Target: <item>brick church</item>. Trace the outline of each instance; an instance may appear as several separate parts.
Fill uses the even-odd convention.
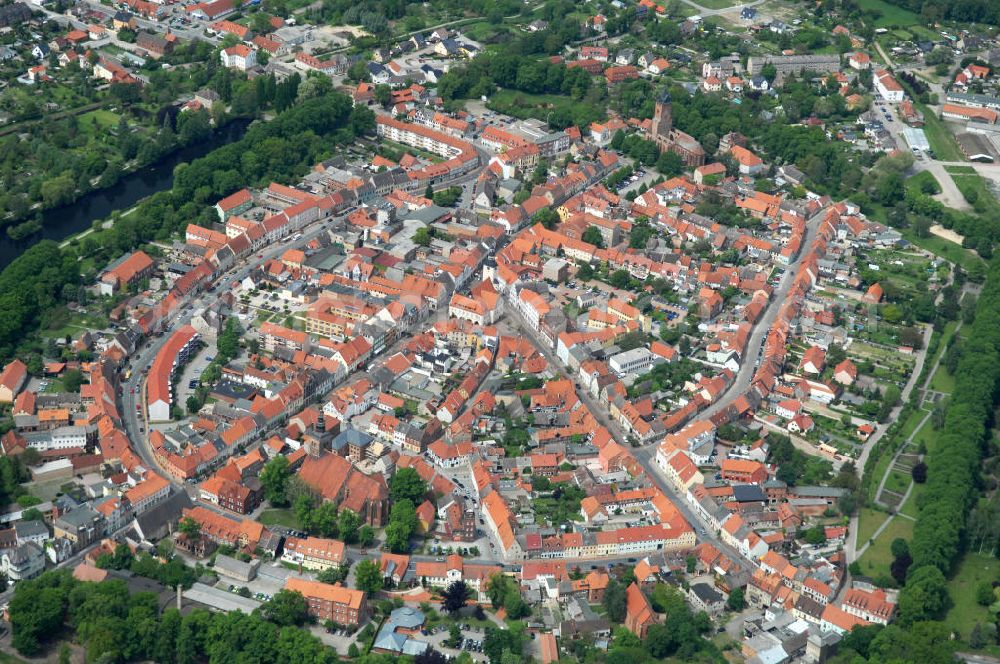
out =
[[[651,138],[661,151],[668,150],[679,155],[687,166],[692,167],[702,166],[705,162],[706,152],[695,138],[673,127],[672,122],[672,103],[668,93],[664,93],[662,97],[656,102],[651,128]]]

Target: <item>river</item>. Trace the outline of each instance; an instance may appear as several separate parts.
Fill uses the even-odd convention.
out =
[[[144,198],[171,187],[175,166],[203,156],[217,148],[242,138],[249,124],[247,120],[237,119],[217,132],[207,141],[182,148],[171,153],[155,164],[123,176],[121,180],[111,187],[90,192],[71,204],[42,212],[43,230],[16,242],[6,234],[5,229],[0,229],[0,269],[4,268],[31,246],[44,239],[50,239],[60,242],[73,235],[91,228],[94,219],[107,219],[114,210],[124,211],[131,208]]]

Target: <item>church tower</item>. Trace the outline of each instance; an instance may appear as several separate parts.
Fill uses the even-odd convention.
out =
[[[654,140],[659,144],[668,138],[672,129],[672,103],[669,93],[665,92],[657,101],[655,105],[654,116],[652,122],[651,132]]]

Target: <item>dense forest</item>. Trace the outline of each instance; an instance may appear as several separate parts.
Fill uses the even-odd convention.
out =
[[[1000,26],[1000,3],[995,0],[886,0],[891,4],[899,6],[920,14],[925,19],[929,22],[935,22],[941,20],[950,20],[959,22],[987,23]]]
[[[98,90],[76,63],[65,68],[65,91],[71,88],[73,97],[63,103],[63,110],[90,108],[94,111],[79,115],[72,112],[45,114],[35,99],[9,90],[0,100],[0,106],[24,125],[0,139],[0,217],[16,221],[33,216],[38,208],[46,209],[66,205],[90,191],[114,185],[126,172],[155,163],[171,151],[205,141],[212,133],[213,124],[217,129],[237,117],[252,118],[269,109],[281,110],[294,103],[297,82],[277,84],[270,75],[251,80],[220,65],[202,42],[187,44],[166,59],[177,66],[197,56],[203,60],[185,67],[144,69],[150,84],[143,86],[116,83]],[[204,111],[180,112],[178,99],[204,86],[218,92],[223,103]]]
[[[311,165],[330,155],[334,146],[344,144],[374,128],[374,116],[368,108],[352,109],[351,99],[341,94],[320,90],[320,94],[299,102],[269,122],[253,124],[243,138],[191,163],[177,166],[172,190],[158,193],[140,204],[134,213],[117,220],[113,228],[101,236],[101,242],[89,237],[62,250],[53,241],[43,241],[30,248],[0,273],[0,308],[5,314],[0,320],[0,356],[9,357],[20,344],[28,344],[23,350],[32,351],[40,342],[34,332],[58,306],[75,298],[79,284],[86,282],[80,273],[79,258],[89,258],[98,266],[148,241],[167,239],[190,223],[214,221],[216,216],[210,204],[242,186],[267,184],[272,181],[293,182],[306,173]]]
[[[148,592],[130,594],[124,580],[110,580],[100,583],[81,583],[75,580],[68,569],[45,573],[36,579],[19,583],[10,605],[15,648],[24,655],[37,655],[50,640],[65,635],[67,627],[85,647],[88,662],[155,661],[164,664],[186,664],[196,662],[266,662],[295,664],[336,662],[338,657],[314,636],[298,627],[305,619],[305,600],[298,596],[302,606],[279,606],[272,622],[257,614],[249,616],[236,612],[226,614],[197,610],[183,617],[174,607],[161,613],[158,597]],[[279,594],[282,604],[292,604]]]
[[[151,592],[130,593],[126,581],[114,577],[99,583],[78,582],[68,569],[50,571],[17,585],[10,606],[13,646],[21,655],[38,656],[62,641],[58,661],[71,661],[70,640],[85,649],[86,661],[112,664],[150,660],[162,664],[238,664],[256,662],[271,664],[326,664],[341,661],[337,654],[306,629],[313,623],[305,597],[284,589],[249,615],[238,612],[218,613],[197,609],[183,614],[162,599],[171,591],[158,595]],[[717,646],[705,636],[712,634],[712,623],[705,611],[693,612],[678,588],[660,582],[647,593],[653,610],[665,615],[665,621],[651,626],[643,640],[623,627],[617,627],[607,645],[600,648],[591,634],[567,641],[566,649],[580,661],[614,664],[650,664],[670,658],[686,662],[721,663],[726,661]],[[367,652],[380,619],[402,604],[401,600],[372,600],[373,622],[363,629],[347,651],[356,664],[445,664],[445,657],[433,649],[412,658]],[[105,553],[104,568],[126,569],[165,584],[176,583],[188,587],[202,570],[184,568],[177,558],[165,565],[146,553],[131,561],[128,548],[121,544],[113,556]],[[531,637],[522,622],[510,621],[504,628],[486,627],[481,650],[490,664],[520,662]],[[627,610],[626,585],[635,577],[610,582],[600,604],[613,623],[624,622]],[[520,602],[518,587],[507,576],[496,575],[488,582],[491,603],[495,610]],[[472,664],[472,658],[465,652],[456,660],[461,664]]]
[[[968,516],[979,495],[980,467],[992,420],[1000,382],[1000,264],[994,262],[980,296],[971,330],[962,336],[955,388],[947,410],[940,438],[926,456],[927,484],[919,502],[920,510],[910,548],[913,562],[907,573],[906,584],[900,596],[900,617],[904,623],[939,618],[948,606],[946,579],[963,549]]]

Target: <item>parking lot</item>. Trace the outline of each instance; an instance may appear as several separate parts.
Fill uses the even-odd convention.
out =
[[[475,625],[461,624],[462,643],[457,647],[450,647],[444,644],[450,637],[449,625],[438,625],[430,630],[425,630],[419,638],[429,643],[437,650],[449,657],[455,658],[463,652],[469,653],[475,662],[484,662],[489,660],[482,651],[482,644],[485,637],[485,631]]]
[[[183,370],[177,384],[177,403],[186,410],[186,399],[194,392],[201,374],[214,358],[216,352],[214,340],[206,340],[205,346],[199,351],[197,355],[188,361]]]

